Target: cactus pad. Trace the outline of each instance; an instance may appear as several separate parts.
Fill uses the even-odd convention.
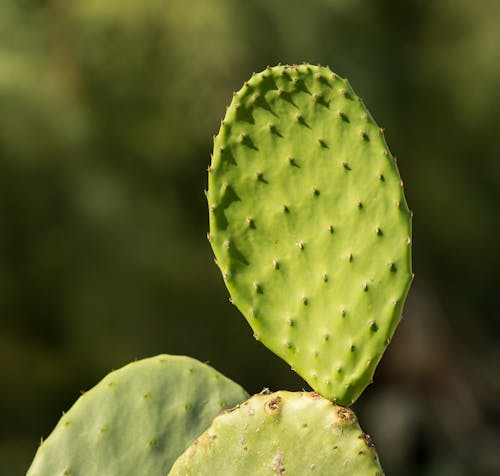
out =
[[[252,327],[256,338],[282,358],[320,394],[342,405],[351,405],[371,381],[375,368],[395,330],[411,280],[411,214],[407,206],[395,160],[389,151],[383,133],[347,82],[325,67],[301,65],[273,67],[253,76],[234,96],[215,139],[207,194],[210,218],[210,241],[232,299]]]
[[[176,458],[208,427],[215,416],[222,410],[244,401],[248,396],[242,388],[208,366],[188,357],[162,355],[130,364],[108,375],[92,389],[81,396],[71,409],[63,416],[47,440],[42,443],[26,476],[111,476],[166,475]]]
[[[323,476],[329,475],[344,476],[375,476],[383,474],[374,446],[369,436],[362,432],[351,409],[338,406],[314,393],[281,392],[256,395],[237,408],[225,412],[216,418],[209,429],[176,461],[169,476],[231,476],[275,475],[302,476],[308,475]]]

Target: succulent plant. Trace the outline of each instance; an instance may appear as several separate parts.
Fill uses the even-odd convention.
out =
[[[232,475],[236,476],[309,475],[334,475],[338,476],[361,475],[381,476],[382,470],[370,437],[362,432],[353,413],[350,409],[336,405],[315,393],[281,391],[255,395],[238,407],[224,412],[214,420],[209,429],[178,459],[168,476],[193,476]]]
[[[291,365],[318,393],[341,405],[351,405],[371,381],[376,366],[394,333],[411,280],[411,215],[405,200],[402,182],[394,159],[388,148],[382,131],[347,82],[325,67],[302,65],[269,68],[253,77],[234,95],[215,141],[209,176],[208,201],[210,213],[210,241],[232,300],[252,327],[256,338]]]
[[[272,67],[254,76],[235,94],[215,139],[207,194],[210,217],[209,238],[231,298],[252,327],[255,337],[284,360],[311,385],[315,392],[263,392],[250,398],[242,388],[207,366],[189,358],[163,355],[134,363],[112,373],[76,402],[40,447],[26,476],[81,475],[161,475],[184,476],[304,475],[375,476],[383,474],[372,440],[363,433],[350,406],[368,385],[400,319],[404,301],[413,277],[411,269],[411,217],[396,164],[380,129],[347,82],[325,67],[306,65]]]
[[[138,361],[110,373],[92,389],[82,395],[68,412],[64,414],[49,437],[41,443],[27,476],[112,476],[165,475],[175,460],[206,428],[219,412],[244,401],[248,396],[242,388],[210,367],[191,358],[182,356],[160,355],[155,357]]]

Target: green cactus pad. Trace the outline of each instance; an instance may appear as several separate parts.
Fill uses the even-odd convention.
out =
[[[342,405],[351,405],[368,384],[401,316],[403,304],[412,279],[411,264],[411,214],[407,206],[397,166],[380,129],[347,82],[325,67],[303,65],[273,67],[253,76],[233,98],[215,141],[209,176],[208,200],[210,219],[209,239],[233,302],[249,322],[257,339],[282,358],[320,394]]]
[[[111,476],[166,475],[176,458],[208,427],[215,416],[224,410],[249,398],[242,388],[208,366],[188,357],[162,355],[133,363],[111,373],[92,389],[81,396],[71,409],[63,416],[49,437],[42,443],[26,476]]]
[[[308,475],[321,476],[379,476],[383,474],[375,449],[370,437],[362,432],[351,409],[338,406],[314,393],[295,393],[282,391],[271,394],[262,394],[254,396],[237,408],[225,412],[216,418],[209,429],[175,462],[169,476],[249,476],[260,475],[304,476]]]

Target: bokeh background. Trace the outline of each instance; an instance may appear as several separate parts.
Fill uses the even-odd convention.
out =
[[[282,362],[254,340],[246,322],[230,304],[206,238],[207,214],[203,192],[212,139],[233,92],[245,79],[268,64],[308,62],[326,64],[351,81],[381,126],[398,161],[409,203],[414,212],[414,281],[401,325],[371,384],[355,407],[364,428],[375,439],[387,475],[478,476],[500,475],[500,317],[499,312],[500,152],[500,2],[493,0],[408,0],[71,0],[0,0],[0,475],[24,475],[39,442],[78,396],[110,371],[132,360],[164,352],[191,355],[212,365],[254,393],[264,388],[297,390],[308,387]]]

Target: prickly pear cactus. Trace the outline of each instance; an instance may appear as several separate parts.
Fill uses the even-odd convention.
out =
[[[376,366],[395,330],[411,280],[411,216],[403,192],[403,184],[382,132],[348,83],[325,67],[303,65],[273,67],[253,76],[234,96],[215,140],[207,194],[210,217],[209,238],[232,300],[253,328],[255,337],[282,358],[320,394],[343,405],[351,405],[371,380]]]
[[[216,475],[233,476],[276,475],[303,476],[307,475],[322,476],[381,476],[383,472],[379,464],[378,457],[370,437],[362,432],[351,409],[338,406],[314,393],[295,393],[282,391],[271,394],[256,395],[237,408],[225,412],[214,420],[211,426],[175,463],[169,476],[211,476]]]
[[[89,476],[166,475],[176,458],[208,427],[215,416],[222,410],[244,401],[248,396],[242,388],[208,366],[188,357],[162,355],[130,364],[111,373],[92,389],[81,396],[71,409],[63,416],[47,440],[42,443],[26,476]]]

